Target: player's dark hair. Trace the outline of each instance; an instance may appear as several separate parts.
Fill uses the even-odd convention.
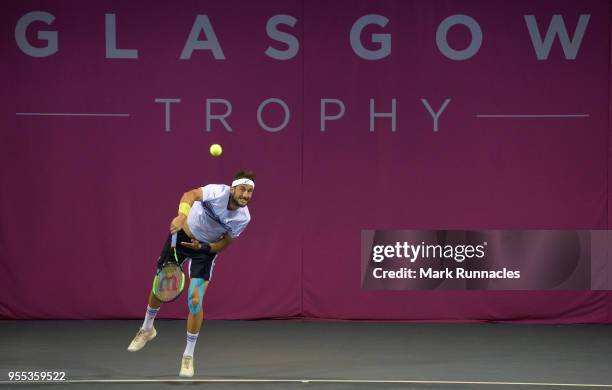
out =
[[[232,179],[235,180],[243,178],[246,178],[252,180],[254,183],[255,181],[255,176],[256,176],[255,172],[251,171],[243,171],[245,170],[237,172]]]

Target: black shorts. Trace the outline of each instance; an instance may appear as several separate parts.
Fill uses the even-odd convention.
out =
[[[208,254],[195,251],[180,244],[180,242],[190,242],[190,238],[182,229],[177,233],[176,253],[180,264],[187,260],[190,260],[189,277],[192,278],[201,278],[207,281],[209,280],[212,274],[212,269],[214,265],[214,261],[216,257],[216,253]],[[157,270],[161,269],[165,262],[169,260],[176,261],[171,246],[172,235],[169,234],[157,262]]]

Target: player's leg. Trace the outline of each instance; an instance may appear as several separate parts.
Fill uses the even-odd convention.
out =
[[[135,352],[143,348],[146,344],[149,341],[156,337],[157,332],[153,325],[156,316],[162,303],[150,292],[147,309],[143,323],[139,330],[127,349],[131,352]]]
[[[186,346],[184,351],[179,375],[185,377],[190,377],[194,376],[193,357],[195,347],[203,320],[203,312],[202,307],[204,294],[209,282],[201,278],[191,278],[188,298],[189,313],[187,322]]]
[[[149,331],[153,329],[153,324],[156,316],[162,304],[162,302],[157,299],[151,290],[148,301],[147,311],[141,328],[145,330],[145,331]]]
[[[160,308],[163,303],[163,302],[157,299],[153,292],[153,290],[151,290],[149,295],[148,304],[149,307],[156,308],[156,309]]]
[[[135,352],[143,348],[146,344],[149,341],[156,337],[157,332],[153,325],[156,316],[162,303],[154,295],[152,291],[151,291],[149,296],[148,303],[143,323],[139,330],[127,349],[131,352]]]
[[[215,255],[204,255],[193,259],[190,269],[191,276],[188,297],[188,301],[189,313],[187,321],[187,325],[186,346],[184,351],[179,376],[190,377],[194,376],[193,359],[194,351],[203,320],[203,300],[207,288],[210,275],[210,271]]]
[[[157,299],[151,290],[148,300],[148,304],[142,326],[138,331],[136,335],[128,347],[128,351],[133,352],[140,350],[146,345],[146,343],[156,337],[157,333],[153,325],[156,316],[162,303],[162,302]],[[164,245],[160,255],[157,261],[157,269],[161,268],[167,257],[171,255],[171,235],[169,235]]]
[[[199,333],[203,320],[203,309],[202,311],[203,298],[209,282],[202,279],[191,279],[190,283],[189,306],[190,310],[187,323],[187,331],[190,333],[195,334]],[[193,285],[193,289],[190,287]]]

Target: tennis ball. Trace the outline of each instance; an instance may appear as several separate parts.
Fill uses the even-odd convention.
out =
[[[222,148],[220,144],[212,144],[210,147],[210,154],[213,156],[220,156],[222,153]]]

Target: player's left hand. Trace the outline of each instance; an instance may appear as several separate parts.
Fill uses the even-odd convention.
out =
[[[191,242],[180,242],[180,244],[193,250],[199,252],[207,254],[211,254],[210,253],[211,248],[209,244],[201,242],[193,238],[191,238]]]
[[[202,247],[202,244],[197,240],[193,238],[191,238],[190,242],[180,242],[180,244],[191,249],[196,251],[200,251]]]

